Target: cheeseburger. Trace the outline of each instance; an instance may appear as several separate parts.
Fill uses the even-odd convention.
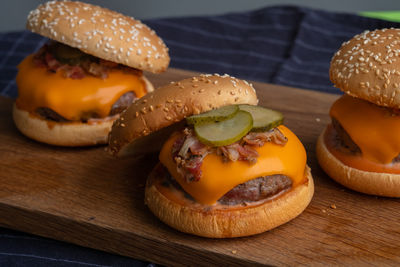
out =
[[[13,109],[13,118],[18,129],[27,136],[38,141],[54,145],[69,146],[81,146],[105,143],[113,122],[125,108],[138,98],[153,90],[151,83],[145,78],[142,71],[148,71],[156,73],[164,71],[169,63],[168,49],[160,38],[150,29],[139,21],[107,9],[85,3],[68,1],[52,1],[39,6],[28,15],[27,28],[31,31],[52,39],[35,53],[27,57],[20,63],[16,80],[18,88],[18,96]]]
[[[330,114],[332,121],[319,137],[317,144],[317,155],[319,163],[329,176],[343,185],[356,191],[379,196],[400,197],[400,56],[400,29],[381,29],[383,30],[367,31],[354,37],[349,41],[344,43],[337,53],[332,58],[330,70],[330,77],[335,86],[346,92],[331,107]]]
[[[160,161],[150,174],[145,188],[145,203],[158,218],[170,226],[183,232],[205,237],[222,238],[252,235],[266,231],[287,222],[302,213],[311,200],[314,190],[313,180],[306,162],[306,155],[304,147],[297,137],[286,127],[282,125],[283,118],[281,113],[257,106],[258,100],[254,88],[247,82],[225,75],[201,75],[193,78],[183,80],[158,89],[132,104],[114,124],[110,134],[109,147],[114,155],[139,154],[147,147],[158,147],[159,139],[163,141],[159,157]]]

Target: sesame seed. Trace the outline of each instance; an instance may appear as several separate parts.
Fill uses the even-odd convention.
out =
[[[95,29],[82,33],[88,38],[85,40],[91,40],[95,36],[102,35],[102,40],[109,45],[102,48],[105,53],[111,52],[115,54],[124,52],[125,48],[121,48],[120,41],[129,40],[140,41],[142,46],[149,47],[150,50],[146,49],[145,53],[156,52],[160,46],[163,52],[157,53],[156,58],[161,58],[166,56],[167,49],[163,41],[154,37],[150,38],[148,37],[155,34],[153,31],[139,21],[133,19],[119,14],[112,14],[110,17],[102,16],[104,12],[107,16],[109,11],[100,7],[87,4],[83,4],[81,8],[75,8],[76,4],[66,5],[61,1],[51,1],[41,5],[36,9],[31,11],[28,15],[28,24],[34,29],[47,30],[51,36],[65,42],[66,38],[55,31],[53,27],[60,23],[66,23],[71,29],[86,23],[91,24],[99,24],[101,21],[102,27],[111,29],[112,33]],[[72,30],[73,39],[70,45],[74,47],[87,49],[88,45],[82,44],[83,40],[77,38],[81,33]],[[101,42],[94,42],[93,46],[100,50],[102,44]],[[56,7],[59,17],[54,18],[53,14]],[[152,63],[148,62],[145,66],[150,68],[154,68]],[[129,30],[129,36],[122,36],[117,33],[127,33]],[[147,32],[139,32],[138,28],[144,28]],[[125,60],[122,55],[115,55],[121,60]],[[111,42],[113,38],[117,38],[118,42]],[[132,46],[137,47],[139,43],[135,42]],[[82,13],[86,18],[80,18]],[[136,52],[140,55],[142,52],[139,50]],[[44,18],[39,22],[39,18]],[[108,35],[115,36],[117,37],[111,37]],[[130,55],[128,52],[126,55]]]

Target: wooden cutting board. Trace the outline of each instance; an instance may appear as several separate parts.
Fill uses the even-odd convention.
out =
[[[259,83],[254,83],[261,105],[282,111],[286,117],[285,124],[297,134],[307,149],[308,159],[316,184],[314,198],[305,212],[292,221],[271,231],[251,237],[221,240],[196,237],[181,233],[165,225],[149,212],[144,203],[144,186],[147,175],[157,161],[157,154],[137,159],[114,159],[104,152],[104,147],[82,148],[63,148],[47,146],[30,140],[21,135],[14,126],[11,117],[12,100],[0,97],[0,225],[6,227],[84,246],[167,265],[193,265],[197,266],[258,264],[273,265],[337,265],[394,265],[400,263],[400,199],[382,198],[360,194],[344,188],[327,177],[317,164],[315,153],[315,143],[320,132],[329,121],[328,112],[330,105],[338,96],[304,90]],[[194,73],[173,69],[161,75],[148,75],[157,87],[192,75]]]

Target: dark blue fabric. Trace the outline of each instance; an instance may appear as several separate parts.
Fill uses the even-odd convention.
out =
[[[380,28],[399,27],[400,24],[343,13],[334,13],[290,6],[279,6],[241,13],[235,13],[218,16],[157,19],[144,21],[159,34],[170,48],[171,62],[171,67],[193,70],[206,73],[226,73],[241,78],[333,93],[340,92],[330,84],[328,73],[330,59],[343,42],[362,31]],[[15,82],[16,66],[26,55],[35,51],[48,40],[47,39],[26,31],[0,34],[0,94],[16,98],[17,92]]]
[[[178,18],[151,20],[145,22],[163,38],[170,49],[171,60],[171,67],[200,71],[206,73],[226,73],[240,78],[284,85],[332,93],[340,92],[332,86],[328,74],[330,59],[343,42],[364,31],[380,28],[399,27],[400,24],[357,16],[352,14],[334,13],[289,6],[276,6],[245,13],[234,13],[221,16]]]
[[[171,67],[191,70],[207,73],[226,73],[243,79],[254,80],[332,93],[340,92],[331,85],[328,75],[329,63],[333,54],[340,46],[342,42],[367,29],[399,27],[399,24],[361,17],[355,15],[334,13],[289,6],[279,6],[266,8],[250,12],[230,14],[218,16],[158,19],[144,21],[162,37],[170,49]],[[122,266],[129,265],[146,266],[146,263],[57,241],[47,239],[0,228],[0,266]],[[35,51],[46,42],[45,38],[26,31],[0,34],[0,94],[12,97],[18,96],[15,83],[16,65],[27,55]]]
[[[52,266],[63,267],[79,266],[88,267],[122,266],[153,267],[156,265],[141,261],[104,252],[78,246],[54,240],[14,231],[8,229],[0,228],[0,266],[28,266],[32,267],[39,266],[44,266],[48,267]]]

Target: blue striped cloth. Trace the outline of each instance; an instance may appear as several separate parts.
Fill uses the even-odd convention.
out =
[[[329,63],[333,54],[340,46],[342,42],[367,29],[399,27],[399,24],[347,14],[333,13],[290,6],[278,6],[242,13],[235,13],[219,16],[176,18],[148,20],[144,21],[163,38],[170,49],[171,67],[197,71],[207,73],[226,73],[240,78],[284,85],[332,93],[340,92],[331,85],[328,75]],[[147,263],[81,247],[0,228],[0,266],[132,266],[147,266]],[[14,79],[16,74],[16,65],[27,55],[37,50],[48,40],[44,38],[26,31],[0,34],[0,94],[11,97],[17,97],[17,91]]]
[[[329,69],[330,59],[344,41],[365,30],[371,30],[379,28],[399,27],[400,24],[367,18],[349,14],[334,13],[289,6],[279,6],[261,9],[252,12],[227,14],[222,16],[178,18],[146,21],[148,25],[157,31],[169,47],[172,59],[171,66],[208,73],[227,73],[240,78],[338,94],[339,90],[333,87],[329,79]]]

